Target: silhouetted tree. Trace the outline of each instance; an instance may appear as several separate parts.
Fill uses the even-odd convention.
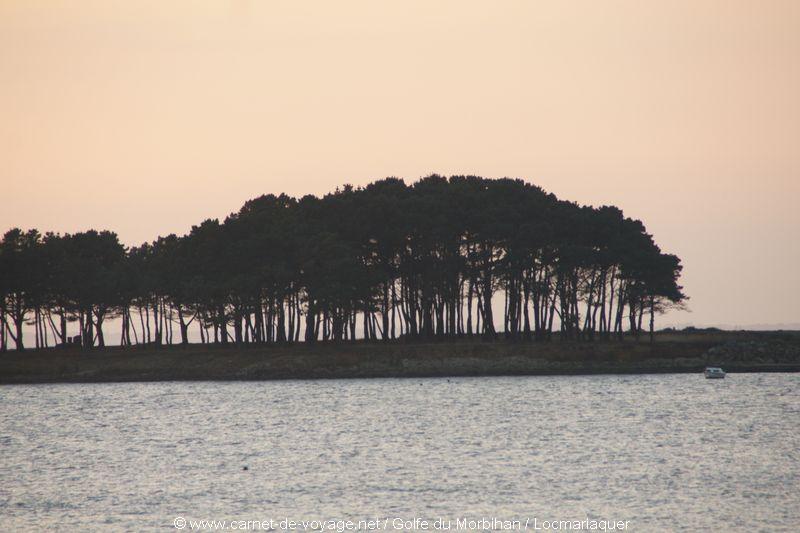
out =
[[[0,243],[0,349],[6,350],[10,339],[22,350],[25,323],[34,326],[36,347],[48,346],[50,335],[62,344],[68,343],[67,324],[78,322],[83,346],[105,345],[103,323],[113,316],[121,319],[121,345],[189,343],[189,326],[197,324],[201,342],[248,344],[354,340],[359,334],[363,339],[387,341],[401,337],[430,339],[476,335],[490,341],[502,334],[511,340],[548,340],[557,330],[561,339],[623,338],[626,332],[638,338],[646,315],[652,340],[655,315],[687,300],[678,282],[682,268],[677,256],[662,253],[640,221],[627,218],[614,206],[595,208],[564,201],[520,180],[431,175],[409,186],[398,178],[387,178],[358,189],[348,185],[322,197],[260,196],[223,220],[206,220],[184,236],[169,235],[126,251],[113,233],[92,231],[67,235],[10,229]]]

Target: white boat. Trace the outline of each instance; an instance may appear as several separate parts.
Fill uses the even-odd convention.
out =
[[[726,374],[721,368],[717,367],[708,367],[704,370],[704,374],[707,379],[720,379],[725,378]]]

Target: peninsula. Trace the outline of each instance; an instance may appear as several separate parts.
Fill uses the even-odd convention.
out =
[[[217,346],[196,344],[167,346],[112,347],[90,350],[53,348],[19,353],[12,351],[0,356],[0,383],[117,382],[141,381],[244,380],[470,376],[672,373],[701,372],[706,365],[720,365],[730,372],[800,372],[800,332],[731,332],[698,330],[657,332],[653,343],[642,340],[584,342],[556,340],[548,343],[468,340],[462,339],[449,342],[365,342],[282,345]]]

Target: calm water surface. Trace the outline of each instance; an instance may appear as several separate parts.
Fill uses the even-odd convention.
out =
[[[724,380],[708,381],[696,375],[603,376],[355,380],[228,383],[174,383],[0,386],[0,521],[3,531],[53,529],[174,531],[174,518],[219,520],[421,518],[497,517],[501,519],[578,520],[583,518],[629,520],[631,531],[709,530],[728,531],[796,531],[800,526],[800,374],[733,374]]]

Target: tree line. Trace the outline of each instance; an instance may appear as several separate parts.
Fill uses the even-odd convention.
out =
[[[348,185],[324,196],[265,195],[252,200],[223,221],[207,219],[183,236],[170,235],[126,250],[114,232],[93,230],[64,235],[16,228],[6,232],[0,245],[0,349],[24,349],[32,328],[34,347],[78,343],[86,348],[105,346],[104,323],[118,318],[121,345],[189,343],[189,328],[196,328],[202,343],[235,344],[445,338],[479,335],[488,341],[502,336],[511,340],[590,339],[622,338],[626,333],[638,336],[647,327],[652,340],[654,316],[687,300],[678,282],[682,267],[677,256],[663,253],[640,221],[625,217],[620,209],[610,206],[596,208],[563,201],[522,180],[432,175],[410,185],[392,177],[357,188]],[[68,335],[68,323],[76,325],[79,335]]]

